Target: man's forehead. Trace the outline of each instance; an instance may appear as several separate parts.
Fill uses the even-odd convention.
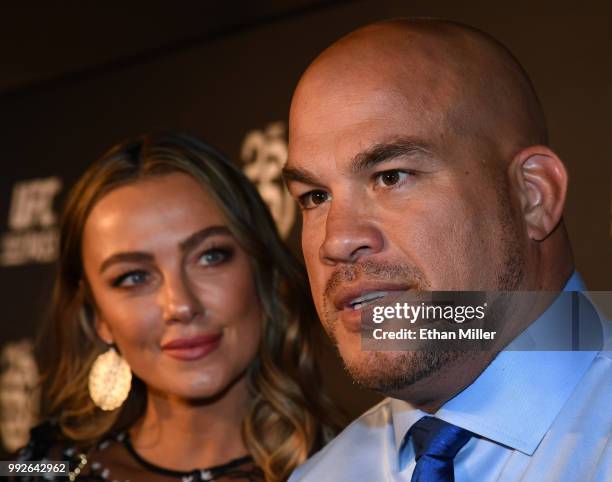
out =
[[[401,69],[387,67],[378,68],[375,64],[364,70],[364,63],[356,64],[354,69],[345,63],[334,65],[332,56],[323,62],[311,67],[300,82],[293,99],[290,113],[289,138],[290,156],[307,155],[309,151],[319,148],[327,142],[325,150],[338,149],[336,143],[350,137],[354,143],[365,138],[368,142],[382,142],[382,136],[406,135],[423,137],[437,131],[443,123],[456,92],[454,85],[448,86],[450,76],[439,75],[419,69],[412,71],[405,66]]]
[[[378,145],[391,143],[398,139],[412,138],[419,145],[433,144],[439,136],[439,130],[444,121],[445,111],[426,91],[417,92],[415,88],[409,96],[396,85],[358,85],[353,89],[342,89],[331,92],[322,92],[318,95],[310,95],[304,90],[302,99],[295,99],[290,117],[288,166],[297,166],[306,167],[315,161],[330,164],[337,164],[337,168],[348,169],[347,163],[357,155]]]
[[[290,115],[290,136],[295,140],[300,137],[317,136],[328,132],[328,128],[331,123],[340,129],[347,128],[360,123],[393,117],[402,112],[410,110],[411,104],[402,91],[393,86],[374,86],[370,88],[362,85],[358,85],[353,88],[339,89],[330,89],[304,92],[303,96],[294,100]]]

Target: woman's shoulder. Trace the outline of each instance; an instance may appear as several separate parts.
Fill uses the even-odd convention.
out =
[[[26,446],[19,451],[17,461],[38,461],[49,458],[50,452],[56,452],[63,442],[60,429],[57,421],[51,419],[45,421],[34,427],[30,431],[30,439]]]
[[[62,432],[57,421],[53,419],[49,419],[30,429],[30,438],[28,443],[18,452],[16,462],[60,462],[67,463],[66,469],[71,473],[78,467],[82,466],[84,448],[63,436]],[[70,478],[64,475],[56,477],[49,475],[45,475],[44,480],[67,480]],[[16,477],[12,480],[19,481],[39,480],[34,477],[23,474],[24,476]]]
[[[53,462],[67,462],[69,475],[57,476],[45,476],[44,480],[56,482],[65,481],[99,482],[110,481],[137,481],[158,482],[203,481],[228,482],[232,481],[251,482],[262,482],[264,478],[263,473],[255,464],[250,456],[242,457],[218,466],[184,472],[175,471],[155,464],[141,457],[132,446],[128,431],[109,434],[90,446],[76,444],[63,436],[58,424],[51,420],[32,428],[30,443],[20,451],[18,461]],[[41,479],[35,477],[21,476],[10,480],[17,482],[28,482]]]

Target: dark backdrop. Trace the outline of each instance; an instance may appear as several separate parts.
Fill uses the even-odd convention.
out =
[[[48,300],[54,253],[54,215],[64,193],[84,169],[108,147],[127,136],[158,127],[190,131],[213,143],[241,164],[282,161],[285,125],[293,87],[307,64],[332,41],[360,25],[392,16],[438,16],[465,22],[489,32],[509,46],[533,78],[549,121],[552,144],[570,170],[570,188],[565,218],[575,250],[576,263],[590,289],[612,290],[610,171],[609,114],[612,110],[611,4],[604,0],[566,6],[557,1],[524,2],[510,1],[485,2],[444,0],[327,2],[293,1],[168,3],[168,7],[117,6],[97,7],[72,6],[6,10],[0,50],[3,59],[0,86],[0,300],[2,308],[0,333],[3,373],[0,383],[0,425],[8,425],[26,414],[14,412],[20,386],[29,384],[27,347],[14,342],[33,338]],[[321,355],[326,366],[326,385],[338,402],[355,416],[378,398],[353,386],[343,374],[331,349],[325,348]],[[286,235],[294,250],[299,253],[298,219]],[[255,130],[255,142],[242,154],[246,137]],[[294,207],[283,207],[286,223]]]

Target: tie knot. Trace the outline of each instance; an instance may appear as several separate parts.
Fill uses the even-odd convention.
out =
[[[473,434],[466,430],[434,417],[427,416],[422,418],[412,426],[411,431],[417,462],[424,455],[431,456],[440,459],[452,460],[460,449],[466,444]]]

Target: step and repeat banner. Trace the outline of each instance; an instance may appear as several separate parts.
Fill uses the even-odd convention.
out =
[[[193,133],[218,147],[239,164],[268,203],[284,239],[299,253],[299,212],[280,179],[281,168],[287,157],[287,117],[293,88],[307,64],[332,41],[360,25],[383,18],[420,15],[437,16],[462,21],[492,33],[511,48],[533,78],[549,120],[553,146],[570,168],[571,182],[566,218],[579,268],[591,289],[612,290],[610,278],[612,237],[610,183],[609,113],[612,109],[612,78],[610,62],[609,19],[599,11],[568,11],[549,0],[536,9],[511,2],[496,2],[488,8],[451,1],[406,2],[377,0],[330,6],[246,29],[151,59],[12,95],[0,96],[0,307],[0,451],[12,451],[25,442],[28,428],[36,420],[39,394],[36,388],[38,370],[32,356],[32,343],[47,309],[58,239],[58,208],[66,192],[87,166],[117,141],[151,129],[166,128]],[[378,398],[357,388],[345,378],[332,350],[324,349],[327,383],[334,398],[354,416]]]

